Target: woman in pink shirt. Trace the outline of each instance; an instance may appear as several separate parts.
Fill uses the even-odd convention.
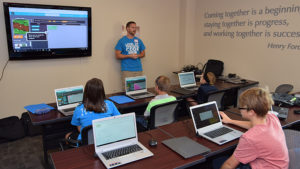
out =
[[[281,125],[277,117],[273,113],[268,113],[273,103],[270,93],[263,89],[259,88],[251,88],[242,93],[239,99],[239,108],[243,118],[244,118],[250,121],[240,121],[231,119],[223,112],[220,113],[223,119],[223,123],[233,124],[249,130],[240,137],[239,142],[232,156],[222,165],[221,169],[230,169],[235,168],[241,163],[246,164],[250,164],[252,169],[288,169],[289,161],[288,152],[286,144],[285,136],[282,129]]]

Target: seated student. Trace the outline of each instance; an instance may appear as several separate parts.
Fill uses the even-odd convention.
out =
[[[157,95],[156,94],[155,98],[150,101],[144,113],[144,116],[142,117],[137,117],[137,122],[138,122],[144,126],[146,129],[147,127],[148,119],[150,115],[150,112],[151,108],[157,105],[173,101],[177,100],[175,99],[177,98],[173,96],[169,96],[167,92],[169,90],[170,86],[170,80],[168,77],[164,76],[160,76],[156,78],[155,83],[155,91]]]
[[[242,93],[239,100],[240,107],[239,107],[242,117],[250,121],[243,121],[233,120],[228,117],[224,112],[220,112],[223,119],[222,122],[224,123],[233,124],[249,130],[240,137],[239,142],[232,156],[222,165],[222,169],[236,168],[240,163],[245,164],[249,163],[252,169],[274,168],[287,169],[289,164],[289,159],[288,152],[286,144],[285,136],[282,129],[281,125],[277,117],[273,114],[268,112],[270,109],[273,103],[270,93],[263,89],[259,88],[251,88]]]
[[[78,131],[73,132],[69,133],[66,134],[66,139],[81,140],[81,134],[80,134],[82,129],[87,126],[92,125],[92,120],[118,115],[120,115],[119,111],[111,101],[107,100],[106,99],[103,83],[100,79],[94,78],[87,82],[84,89],[83,102],[81,105],[77,106],[74,112],[71,123],[72,125],[77,126]]]
[[[200,87],[198,89],[196,98],[195,99],[197,100],[195,100],[191,98],[187,98],[187,101],[191,104],[189,105],[194,105],[201,104],[207,102],[208,97],[208,93],[211,92],[219,90],[214,86],[214,85],[216,81],[216,77],[215,77],[214,73],[210,72],[207,72],[202,75],[200,79]]]

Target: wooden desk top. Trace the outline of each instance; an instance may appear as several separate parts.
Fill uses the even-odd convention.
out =
[[[28,112],[29,115],[33,125],[41,125],[55,123],[57,122],[71,120],[72,116],[65,116],[58,111],[57,109],[54,109],[49,112],[45,114],[33,114],[30,112]],[[49,104],[49,105],[55,108],[56,108],[56,104],[54,103]]]
[[[220,80],[218,79],[215,84],[216,87],[220,90],[226,90],[235,88],[239,88],[248,86],[256,84],[260,83],[258,81],[246,80],[246,83],[236,84],[227,82],[223,80]]]
[[[205,157],[200,155],[187,159],[185,159],[165,146],[161,143],[162,141],[171,138],[156,128],[155,130],[153,130],[141,133],[138,134],[139,140],[142,144],[146,146],[154,155],[154,156],[131,163],[119,167],[117,168],[124,169],[130,169],[134,168],[141,169],[154,169],[152,168],[161,169],[174,168],[187,165],[187,166],[196,164],[205,161]],[[94,145],[90,145],[76,148],[60,152],[56,152],[51,154],[51,158],[56,169],[72,169],[76,168],[81,169],[105,169],[105,167],[102,163],[98,157],[94,157]],[[158,142],[157,147],[150,147],[147,142],[152,138],[148,133],[150,133]]]

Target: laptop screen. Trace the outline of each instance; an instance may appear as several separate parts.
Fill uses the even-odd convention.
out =
[[[113,118],[109,118],[104,120],[94,121],[93,123],[93,127],[96,147],[97,147],[117,142],[129,139],[134,138],[136,137],[136,133],[135,122],[134,114],[130,115],[120,115],[116,116]]]
[[[196,84],[194,74],[194,72],[189,72],[185,73],[180,73],[178,74],[180,83],[180,86],[190,85],[192,84]]]
[[[197,129],[205,127],[216,123],[220,122],[220,120],[217,108],[215,102],[210,103],[212,104],[206,104],[203,106],[196,106],[195,108],[191,108],[191,111],[193,115]]]
[[[62,106],[77,103],[81,103],[83,99],[83,88],[82,86],[78,86],[80,87],[68,88],[57,90],[56,89],[56,94],[58,106]]]
[[[126,88],[126,92],[130,92],[134,91],[145,90],[146,88],[146,77],[144,76],[138,76],[140,77],[136,77],[126,78],[125,82]]]

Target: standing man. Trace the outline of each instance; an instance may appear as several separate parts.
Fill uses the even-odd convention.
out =
[[[118,42],[116,46],[115,45],[115,50],[116,58],[121,60],[122,82],[124,88],[125,84],[125,78],[128,77],[132,77],[139,76],[143,75],[143,71],[140,57],[141,58],[145,57],[145,47],[142,41],[142,40],[137,37],[135,37],[136,31],[136,23],[132,21],[131,21],[126,24],[127,35],[122,37]]]

